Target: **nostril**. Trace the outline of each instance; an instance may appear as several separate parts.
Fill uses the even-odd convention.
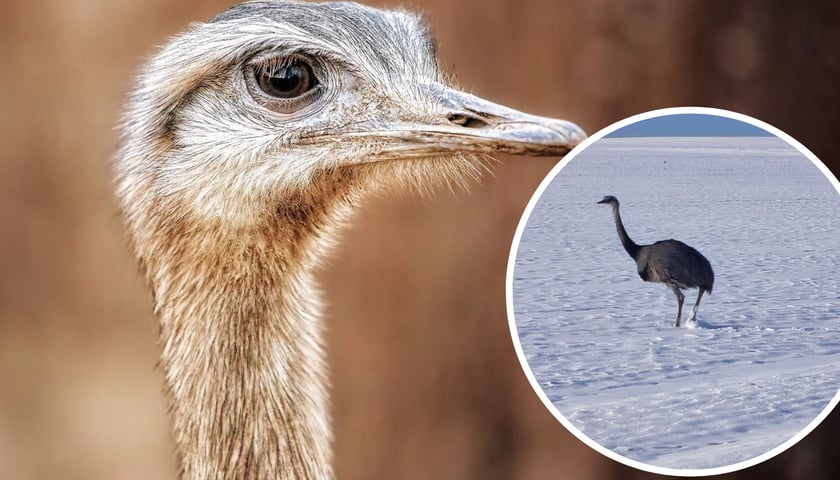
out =
[[[452,123],[467,128],[480,128],[488,126],[488,122],[485,120],[475,115],[465,112],[455,112],[457,113],[452,113],[446,118]]]

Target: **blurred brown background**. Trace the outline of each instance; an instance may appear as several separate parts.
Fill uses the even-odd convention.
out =
[[[192,21],[206,20],[231,4],[223,0],[40,1],[2,0],[0,7],[0,479],[174,479],[174,466],[159,372],[155,369],[157,327],[150,311],[150,299],[127,253],[111,197],[107,162],[116,145],[114,127],[131,78],[144,57]],[[369,203],[322,275],[329,303],[329,352],[332,370],[337,463],[339,479],[544,479],[654,478],[602,458],[568,433],[545,410],[523,376],[509,338],[504,299],[504,275],[509,246],[520,215],[532,192],[557,159],[502,159],[493,176],[454,196],[444,191],[432,198],[379,198]],[[442,62],[467,90],[518,109],[575,120],[590,133],[634,113],[667,106],[698,105],[725,108],[756,116],[792,134],[831,166],[840,151],[840,22],[835,1],[798,8],[752,2],[565,1],[481,1],[413,0],[403,4],[426,13],[439,39]],[[835,414],[804,441],[770,462],[725,478],[840,479],[840,448],[835,440],[840,415]]]

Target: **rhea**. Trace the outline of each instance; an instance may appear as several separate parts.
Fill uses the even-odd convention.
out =
[[[648,245],[638,245],[627,234],[620,215],[618,198],[612,196],[606,196],[597,203],[611,205],[619,238],[624,248],[637,264],[637,272],[643,281],[664,283],[674,292],[678,304],[675,327],[679,327],[684,299],[683,289],[699,288],[699,292],[696,301],[689,314],[688,323],[696,322],[696,315],[701,299],[705,292],[711,293],[714,282],[714,273],[710,263],[699,251],[680,241],[671,239],[661,241]]]
[[[149,285],[160,328],[160,365],[164,373],[180,476],[184,479],[328,479],[333,477],[326,371],[321,338],[320,302],[313,274],[362,197],[370,192],[390,186],[426,189],[436,183],[461,184],[481,172],[484,154],[563,155],[585,137],[573,123],[524,114],[454,89],[439,68],[432,39],[419,17],[404,11],[384,11],[349,3],[309,3],[258,1],[235,6],[206,23],[195,24],[166,44],[142,69],[123,114],[121,146],[114,165],[119,203],[134,254]]]

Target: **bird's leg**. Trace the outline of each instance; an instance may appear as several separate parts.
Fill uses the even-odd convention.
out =
[[[705,291],[705,289],[701,288],[698,295],[697,299],[689,314],[688,322],[696,322],[696,312],[699,306],[700,301]]]
[[[684,300],[684,295],[676,285],[669,285],[672,290],[675,294],[677,298],[678,303],[678,307],[675,325],[675,327],[680,327],[681,313]]]

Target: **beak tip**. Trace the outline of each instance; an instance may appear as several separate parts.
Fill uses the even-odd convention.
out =
[[[563,122],[566,124],[564,130],[566,134],[567,142],[566,142],[570,150],[574,148],[580,144],[588,138],[587,134],[577,125],[571,122]]]

